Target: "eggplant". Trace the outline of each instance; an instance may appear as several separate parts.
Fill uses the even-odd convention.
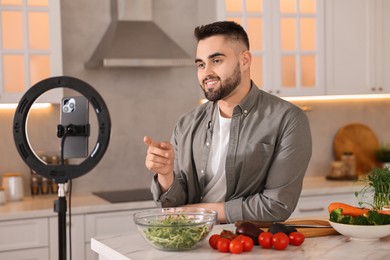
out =
[[[297,229],[293,227],[289,226],[279,223],[272,223],[269,227],[268,231],[273,234],[280,232],[282,232],[288,235],[292,232],[297,232]]]
[[[236,229],[236,234],[239,235],[244,235],[249,237],[253,240],[255,245],[258,245],[258,238],[259,234],[263,232],[259,227],[254,224],[250,222],[242,222]]]

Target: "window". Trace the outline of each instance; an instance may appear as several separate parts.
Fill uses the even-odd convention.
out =
[[[297,94],[302,95],[320,94],[324,91],[322,86],[323,68],[323,50],[322,41],[323,28],[322,1],[318,0],[220,0],[218,6],[220,20],[230,20],[239,23],[246,29],[249,38],[253,57],[251,69],[251,77],[258,86],[270,92],[279,94],[284,96]]]
[[[0,84],[0,91],[2,102],[5,96],[6,101],[15,101],[14,99],[19,97],[31,86],[44,79],[54,75],[58,76],[62,74],[61,44],[59,0],[0,0],[0,73],[1,77]]]

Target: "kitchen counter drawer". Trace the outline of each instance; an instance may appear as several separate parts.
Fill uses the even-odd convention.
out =
[[[137,228],[133,220],[133,213],[136,211],[131,210],[127,211],[121,211],[90,214],[86,214],[85,219],[85,229],[86,233],[85,238],[86,245],[85,254],[87,260],[95,260],[99,259],[97,254],[91,250],[90,242],[92,237],[96,237],[110,235],[118,235],[131,232],[136,230]]]
[[[358,201],[357,200],[353,193],[345,193],[341,194],[323,195],[313,196],[301,197],[298,202],[297,206],[295,210],[291,216],[292,218],[296,218],[316,216],[328,216],[328,208],[329,204],[336,201],[345,203],[357,206]]]
[[[11,250],[26,249],[42,247],[48,247],[49,245],[48,237],[49,233],[48,228],[48,218],[37,218],[35,219],[18,220],[10,221],[0,221],[0,252],[5,251]]]
[[[0,259],[24,260],[28,259],[29,260],[49,260],[49,249],[47,248],[38,248],[34,249],[30,249],[14,251],[2,252],[0,252]]]
[[[90,238],[94,237],[108,235],[113,235],[125,233],[136,230],[136,226],[133,220],[133,213],[136,211],[120,211],[116,212],[104,213],[91,214],[87,214],[85,218],[86,228],[86,242],[90,242]]]

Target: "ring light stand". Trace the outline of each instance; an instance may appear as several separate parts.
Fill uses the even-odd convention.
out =
[[[28,166],[42,176],[50,179],[54,179],[58,186],[58,199],[54,203],[54,211],[58,213],[59,249],[59,260],[66,260],[66,199],[64,185],[68,180],[82,176],[94,168],[102,158],[108,146],[110,137],[111,127],[111,123],[108,110],[104,101],[97,91],[88,84],[78,79],[70,77],[63,76],[61,77],[54,77],[43,80],[30,88],[24,95],[19,103],[15,113],[13,125],[13,132],[15,144],[21,157]],[[96,144],[89,156],[81,163],[77,165],[66,165],[62,163],[57,165],[49,165],[40,160],[38,156],[32,151],[27,135],[26,122],[28,117],[28,113],[35,100],[47,91],[55,88],[69,88],[77,91],[86,97],[91,105],[92,105],[97,116],[98,126],[98,136]],[[59,125],[57,135],[64,138],[64,134],[68,136],[75,135],[89,135],[89,131],[84,133],[77,130],[80,129],[85,129],[85,126],[73,126],[75,125],[63,126]]]

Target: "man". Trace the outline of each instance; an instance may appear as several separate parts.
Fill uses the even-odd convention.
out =
[[[303,178],[311,155],[311,136],[308,120],[304,112],[297,107],[279,98],[260,90],[250,79],[251,56],[247,34],[241,26],[233,22],[218,22],[195,28],[195,33],[198,43],[195,62],[198,70],[198,79],[208,101],[180,118],[174,130],[171,142],[158,142],[147,136],[143,141],[148,145],[145,166],[155,173],[151,188],[155,200],[160,207],[188,206],[212,209],[218,211],[218,221],[222,223],[231,223],[238,220],[247,220],[282,221],[287,219],[295,209],[301,191]]]

